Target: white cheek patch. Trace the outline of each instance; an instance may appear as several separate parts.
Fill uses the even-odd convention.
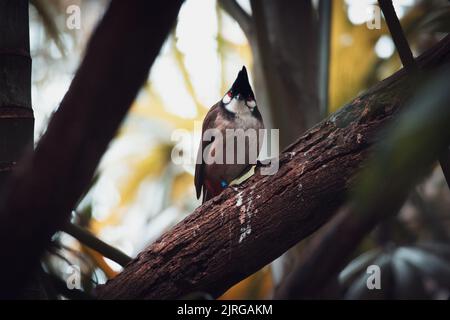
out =
[[[256,101],[254,100],[250,100],[246,102],[246,104],[248,107],[254,109],[252,108],[256,107]]]
[[[225,109],[226,109],[231,112],[236,113],[241,109],[239,105],[240,105],[239,101],[235,99],[233,99],[227,104],[225,104]]]
[[[225,108],[229,111],[233,113],[239,113],[237,114],[247,113],[249,112],[249,108],[245,105],[243,100],[238,100],[235,98],[234,98],[227,104],[225,104]]]
[[[227,93],[223,98],[222,100],[223,104],[227,105],[229,102],[230,104],[231,98]]]

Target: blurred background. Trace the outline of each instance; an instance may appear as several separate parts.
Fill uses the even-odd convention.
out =
[[[195,196],[193,180],[194,166],[173,164],[171,155],[177,142],[172,139],[173,130],[181,129],[195,137],[194,122],[202,120],[209,108],[222,98],[244,64],[248,67],[258,103],[267,127],[281,129],[281,147],[286,146],[307,129],[369,87],[398,70],[401,64],[383,18],[379,29],[369,29],[366,22],[374,19],[372,7],[377,1],[335,0],[328,6],[322,1],[297,1],[288,7],[269,1],[185,0],[176,23],[152,68],[147,81],[132,106],[129,113],[98,167],[95,179],[73,214],[73,221],[88,229],[101,239],[133,257],[168,229],[192,212],[200,203]],[[32,98],[36,121],[35,143],[45,131],[49,118],[56,109],[67,90],[81,59],[90,36],[109,3],[104,0],[32,0],[30,8],[30,38],[33,69]],[[450,225],[450,194],[440,168],[436,167],[428,179],[416,189],[393,222],[388,243],[409,244],[422,240],[448,240]],[[415,57],[438,41],[448,32],[450,19],[448,0],[399,0],[393,2]],[[55,248],[48,254],[43,262],[48,270],[64,279],[68,265],[79,265],[83,274],[83,287],[87,292],[97,283],[102,283],[122,270],[119,265],[84,246],[74,238],[62,232],[54,237]],[[273,289],[289,267],[290,258],[286,256],[284,261],[266,267],[229,290],[222,299],[245,299],[270,298]],[[383,254],[378,237],[376,232],[368,236],[355,254],[355,258],[364,252],[374,252],[370,261]],[[70,4],[80,7],[81,28],[70,30],[66,24]],[[433,284],[432,278],[425,293],[431,297],[448,298],[450,292]],[[194,145],[181,145],[182,151],[188,153],[197,148],[198,140],[192,139]],[[350,276],[343,274],[348,288],[357,278],[355,272]],[[351,291],[353,299],[359,297],[357,291]],[[286,96],[285,91],[297,92]]]

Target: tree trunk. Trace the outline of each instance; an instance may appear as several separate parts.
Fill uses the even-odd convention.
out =
[[[320,120],[317,74],[318,64],[317,52],[318,38],[317,28],[318,24],[316,13],[310,0],[292,2],[288,0],[261,0],[251,1],[252,15],[246,13],[236,0],[220,0],[221,7],[237,21],[249,41],[253,55],[253,66],[255,90],[259,107],[264,115],[266,127],[280,129],[280,145],[283,149]]]
[[[31,104],[31,62],[29,40],[28,0],[0,0],[0,190],[3,186],[6,179],[26,148],[32,149],[34,120]]]
[[[234,284],[263,267],[325,223],[342,204],[353,178],[370,151],[380,129],[405,105],[415,88],[405,70],[401,70],[360,96],[337,112],[311,129],[285,150],[280,157],[280,169],[274,176],[263,176],[258,169],[254,176],[236,188],[228,188],[220,195],[198,208],[194,212],[138,255],[118,276],[97,289],[98,297],[102,299],[118,298],[123,299],[141,298],[156,299],[178,298],[191,292],[202,291],[217,297]],[[450,37],[447,36],[436,46],[421,56],[417,62],[422,69],[432,69],[450,62]]]
[[[259,103],[267,110],[266,115],[270,115],[272,120],[272,127],[280,129],[280,145],[283,149],[320,120],[320,114],[318,96],[318,82],[317,78],[318,62],[317,47],[318,43],[317,20],[311,1],[287,1],[258,0],[251,1],[253,14],[252,19],[253,24],[252,28],[253,32],[249,39],[252,49],[255,62],[254,66],[255,74],[255,85]]]

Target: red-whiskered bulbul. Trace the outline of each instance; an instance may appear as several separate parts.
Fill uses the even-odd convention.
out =
[[[231,88],[220,101],[211,108],[205,117],[202,128],[202,137],[198,152],[195,173],[195,186],[198,199],[203,190],[202,203],[216,196],[234,180],[240,177],[249,171],[253,164],[256,164],[256,159],[261,148],[262,140],[259,134],[260,130],[264,128],[263,119],[258,109],[254,94],[249,82],[245,65],[238,75]],[[221,133],[222,141],[215,136],[209,139],[205,139],[207,130],[214,130]],[[221,151],[222,162],[217,161],[212,163],[206,159],[216,158]],[[236,136],[232,138],[234,143],[230,142],[228,132],[235,132]],[[244,134],[244,145],[239,146],[239,137]],[[245,134],[253,130],[257,135]],[[234,153],[230,157],[230,151]]]

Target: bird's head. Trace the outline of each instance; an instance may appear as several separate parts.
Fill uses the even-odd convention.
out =
[[[251,111],[256,107],[256,101],[251,87],[248,78],[248,73],[244,65],[243,68],[239,71],[238,75],[231,88],[225,95],[222,99],[222,105],[229,111],[234,113],[239,112],[239,108],[244,108],[244,106]]]

